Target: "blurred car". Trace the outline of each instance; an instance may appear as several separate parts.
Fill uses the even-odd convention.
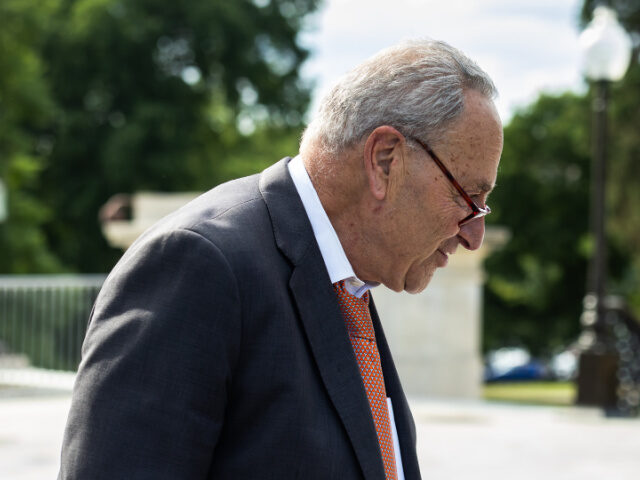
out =
[[[506,347],[489,352],[486,357],[484,380],[486,382],[548,380],[551,376],[549,370],[545,364],[537,359],[533,359],[530,354],[526,349],[519,347]]]

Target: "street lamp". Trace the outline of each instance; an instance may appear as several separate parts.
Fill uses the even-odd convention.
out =
[[[577,403],[585,405],[613,406],[615,402],[616,374],[617,358],[608,346],[605,330],[605,310],[604,301],[606,285],[605,188],[606,183],[607,109],[608,105],[609,83],[622,79],[629,65],[631,54],[631,41],[628,35],[618,22],[616,13],[608,7],[600,6],[595,8],[593,19],[580,36],[580,43],[584,53],[584,72],[587,78],[594,83],[595,93],[593,104],[593,159],[591,181],[591,226],[595,242],[595,249],[590,262],[588,281],[588,292],[584,300],[584,309],[581,319],[583,330],[579,341],[581,348],[578,382],[578,394]]]

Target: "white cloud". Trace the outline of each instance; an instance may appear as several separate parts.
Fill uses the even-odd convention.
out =
[[[315,53],[304,68],[304,75],[317,81],[313,109],[318,99],[340,75],[381,49],[409,37],[424,36],[444,40],[459,48],[480,64],[493,78],[500,92],[497,106],[504,120],[508,120],[516,107],[532,101],[540,91],[556,91],[581,88],[577,20],[580,0],[450,0],[446,1],[424,0],[326,0],[325,6],[315,20],[317,31],[305,34],[301,41]]]

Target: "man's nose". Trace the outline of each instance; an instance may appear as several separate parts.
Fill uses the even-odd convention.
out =
[[[482,244],[485,231],[485,220],[483,216],[460,227],[460,230],[458,236],[460,240],[460,244],[465,248],[469,250],[477,250]]]

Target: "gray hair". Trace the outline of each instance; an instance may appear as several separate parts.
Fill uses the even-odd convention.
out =
[[[333,154],[354,145],[380,125],[392,125],[405,135],[416,136],[430,142],[438,142],[448,126],[464,111],[464,90],[473,89],[492,99],[497,95],[497,90],[489,76],[473,61],[461,52],[444,42],[427,39],[407,41],[380,52],[345,75],[322,100],[317,115],[304,132],[301,143],[301,150],[305,149],[308,144],[318,142],[317,146],[327,153]]]

